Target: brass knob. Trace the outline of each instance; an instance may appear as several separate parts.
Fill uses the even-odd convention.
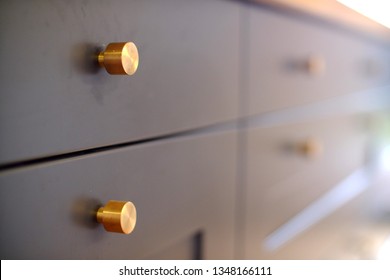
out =
[[[98,61],[101,66],[105,68],[108,73],[114,75],[133,75],[136,71],[138,67],[139,61],[138,51],[136,45],[131,42],[117,42],[108,44],[105,50],[101,52],[98,56]]]
[[[136,223],[136,208],[132,202],[111,200],[103,207],[99,208],[96,216],[99,223],[102,223],[106,231],[119,233],[130,234],[134,230]]]
[[[323,57],[316,55],[312,55],[307,58],[304,64],[304,67],[309,75],[316,76],[322,75],[325,72],[326,68],[326,63]]]
[[[314,138],[307,138],[304,142],[298,145],[298,149],[300,152],[302,154],[308,158],[310,158],[312,159],[320,157],[323,153],[324,148],[321,140]]]

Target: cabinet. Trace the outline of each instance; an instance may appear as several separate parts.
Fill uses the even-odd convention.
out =
[[[388,109],[390,86],[390,62],[389,43],[307,16],[287,12],[283,9],[239,1],[215,0],[117,1],[4,1],[0,2],[1,65],[0,130],[0,255],[2,259],[277,259],[353,258],[344,243],[360,234],[366,237],[388,234],[390,222],[383,218],[379,228],[375,219],[367,214],[373,203],[371,198],[386,193],[386,182],[361,192],[333,211],[328,212],[273,250],[264,249],[264,245],[299,214],[325,196],[357,170],[368,170],[368,155],[376,136],[371,129],[373,117]],[[138,47],[140,58],[139,68],[134,76],[110,76],[96,65],[96,56],[106,43],[132,40]],[[106,232],[96,221],[95,215],[99,207],[111,199],[133,201],[137,208],[137,226],[130,236]],[[358,185],[375,185],[372,181],[359,178]],[[351,241],[353,252],[360,252],[360,246]],[[375,258],[369,254],[356,254],[362,258]],[[366,225],[371,231],[360,233]],[[331,248],[332,242],[341,246]]]

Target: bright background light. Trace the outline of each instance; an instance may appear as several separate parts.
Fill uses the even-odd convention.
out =
[[[378,252],[377,257],[378,260],[390,260],[390,236],[389,236],[384,243],[383,243]]]
[[[378,0],[336,0],[346,6],[356,11],[387,27],[390,28],[389,3],[388,1]]]
[[[380,161],[381,167],[385,170],[383,171],[389,172],[390,170],[390,146],[386,146],[382,151],[380,155]]]

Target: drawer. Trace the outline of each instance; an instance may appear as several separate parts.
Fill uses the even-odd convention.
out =
[[[33,167],[4,172],[0,175],[0,218],[1,226],[0,243],[1,259],[143,259],[184,258],[229,259],[233,258],[233,228],[235,204],[234,198],[235,188],[236,133],[227,133],[178,139],[135,146]],[[137,224],[134,231],[129,235],[106,232],[103,227],[94,221],[94,216],[99,206],[112,199],[133,201],[137,208]]]
[[[283,258],[287,256],[278,254],[283,246],[289,246],[290,239],[273,251],[266,248],[266,238],[313,202],[318,199],[353,173],[364,164],[365,156],[365,147],[367,139],[364,117],[340,117],[330,119],[277,127],[252,129],[248,131],[246,155],[246,190],[244,211],[245,221],[245,258],[256,259]],[[299,252],[295,252],[295,258],[300,258]],[[309,142],[312,148],[306,148],[305,154],[303,147],[308,147]],[[307,141],[308,137],[316,140]],[[317,156],[314,156],[317,148]],[[323,150],[321,155],[320,146]]]
[[[0,48],[1,95],[0,100],[0,164],[48,156],[164,135],[237,118],[238,70],[239,4],[232,1],[182,1],[178,0],[158,1],[128,1],[124,0],[108,1],[38,1],[0,1],[0,30],[2,41]],[[98,70],[85,63],[96,49],[109,42],[133,41],[138,47],[140,58],[139,68],[133,76],[111,76],[102,69]]]
[[[390,61],[383,61],[384,49],[369,41],[342,30],[309,18],[301,18],[253,6],[249,11],[249,47],[247,51],[249,58],[248,88],[249,94],[246,111],[249,115],[301,105],[347,94],[389,83],[387,70],[390,65]]]

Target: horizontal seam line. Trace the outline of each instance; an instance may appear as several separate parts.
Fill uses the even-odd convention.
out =
[[[74,158],[76,157],[98,153],[139,145],[145,144],[158,141],[172,139],[189,135],[200,133],[205,129],[203,127],[179,132],[164,135],[137,140],[109,145],[92,148],[85,149],[83,150],[54,155],[25,160],[18,161],[1,165],[0,166],[0,172],[6,171],[17,168],[29,167],[38,164],[53,162],[61,160]]]
[[[35,166],[33,165],[42,164],[68,159],[110,151],[112,151],[123,148],[131,147],[139,145],[151,143],[164,140],[173,140],[177,138],[191,136],[206,134],[211,134],[225,132],[237,129],[237,122],[241,119],[238,118],[215,123],[195,128],[192,128],[176,132],[135,140],[119,143],[97,147],[84,149],[77,151],[70,152],[24,160],[22,160],[4,164],[0,164],[0,173],[14,169]]]

